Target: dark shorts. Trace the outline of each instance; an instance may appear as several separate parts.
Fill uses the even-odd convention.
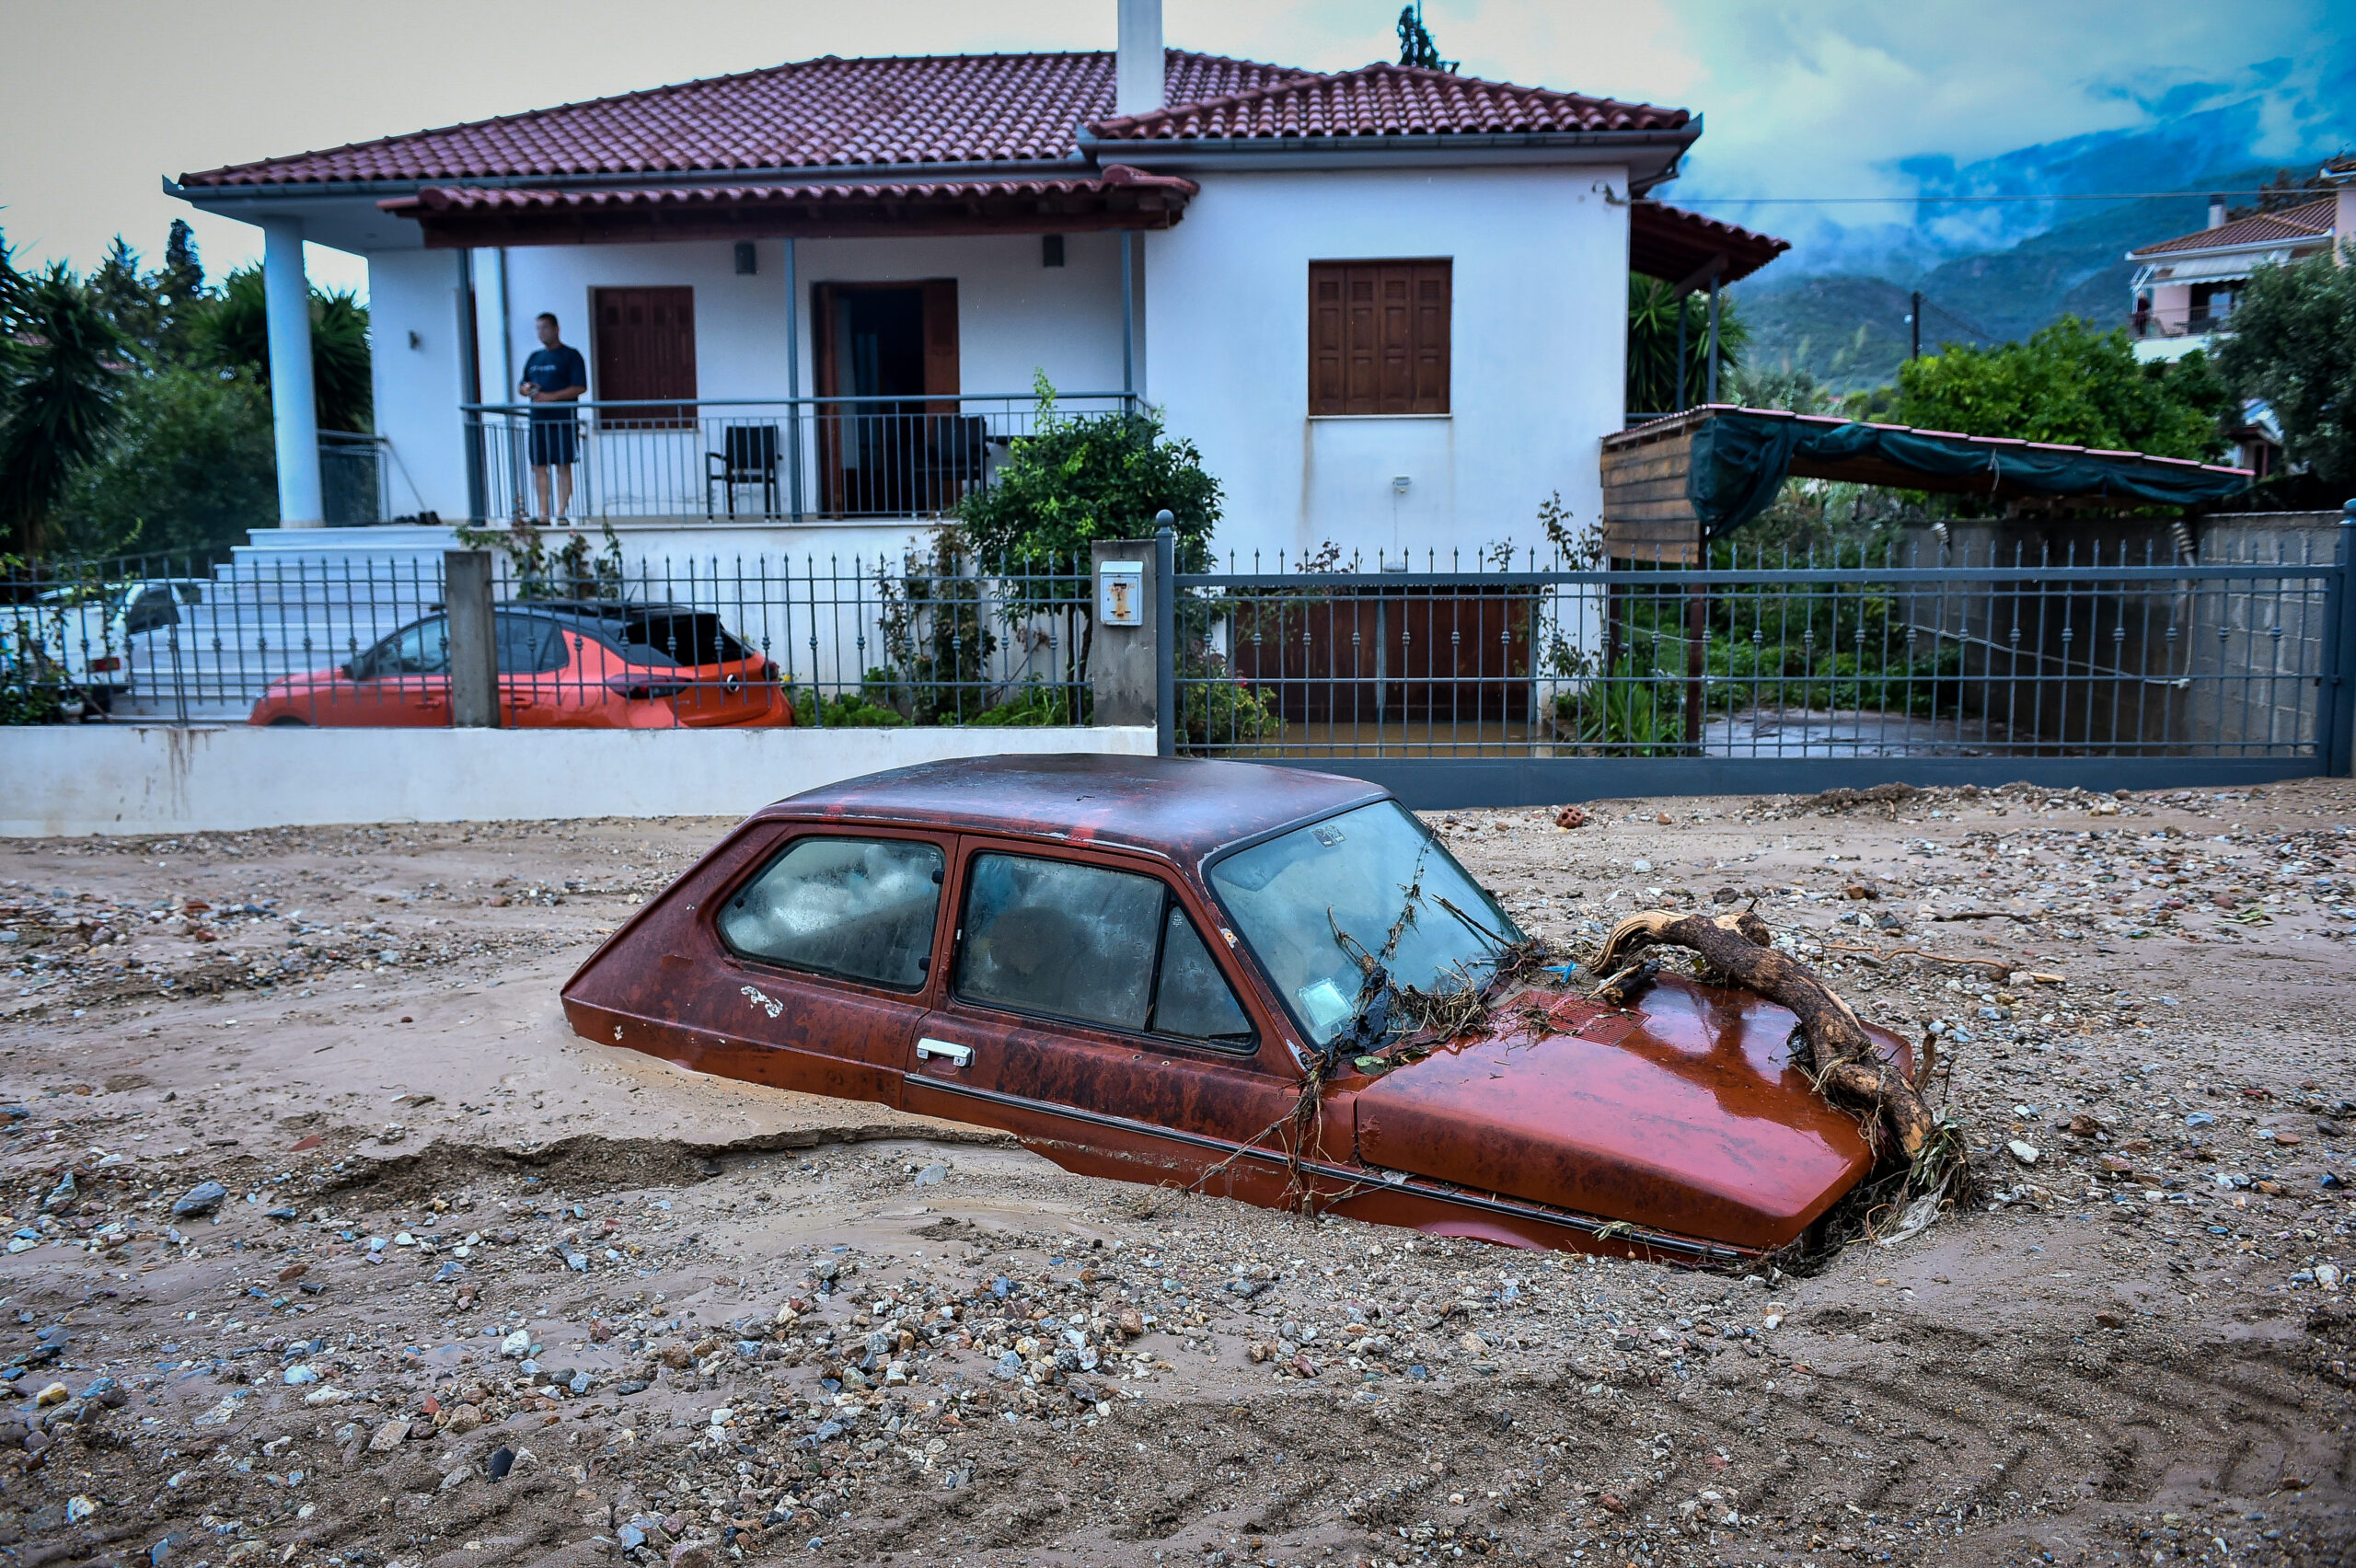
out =
[[[532,467],[569,466],[576,462],[577,427],[574,417],[569,413],[559,419],[534,415],[529,424],[529,460]]]

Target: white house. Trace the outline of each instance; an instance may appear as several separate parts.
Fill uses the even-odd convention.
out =
[[[2209,222],[2204,229],[2134,248],[2125,258],[2133,264],[2131,327],[2139,359],[2173,360],[2192,350],[2209,348],[2252,274],[2260,267],[2301,261],[2356,237],[2356,161],[2341,160],[2321,171],[2323,179],[2337,190],[2303,204],[2230,219],[2223,198],[2211,198]]]
[[[1331,75],[1162,48],[1158,0],[1123,0],[1118,52],[803,61],[759,71],[183,176],[170,189],[198,207],[264,227],[283,524],[324,520],[308,377],[301,241],[349,249],[369,260],[378,431],[390,449],[389,512],[500,519],[534,508],[532,433],[512,393],[544,309],[588,362],[572,515],[633,530],[733,532],[789,551],[823,537],[895,541],[987,477],[1031,420],[1034,377],[1051,380],[1070,410],[1155,404],[1226,487],[1221,551],[1299,554],[1331,540],[1371,557],[1472,550],[1507,535],[1528,539],[1538,503],[1557,490],[1578,517],[1597,515],[1600,440],[1622,426],[1626,294],[1631,268],[1692,289],[1753,271],[1783,244],[1648,201],[1703,128],[1688,112],[1384,64]]]

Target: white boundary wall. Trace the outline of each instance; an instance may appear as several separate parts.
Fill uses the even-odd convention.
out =
[[[1153,755],[1157,739],[1151,727],[826,729],[676,731],[494,731],[81,725],[0,731],[0,836],[211,832],[333,824],[699,815],[740,817],[787,795],[867,773],[933,760],[1000,754]]]

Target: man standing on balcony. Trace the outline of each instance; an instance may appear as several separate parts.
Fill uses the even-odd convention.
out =
[[[535,325],[541,347],[527,358],[515,393],[532,405],[528,428],[528,445],[540,520],[547,524],[568,514],[573,488],[572,467],[576,460],[577,425],[572,404],[587,393],[585,363],[577,351],[560,341],[558,319],[552,313],[540,313]],[[551,469],[554,473],[554,507],[551,513]]]

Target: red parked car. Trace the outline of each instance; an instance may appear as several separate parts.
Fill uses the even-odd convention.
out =
[[[791,704],[769,662],[727,631],[716,615],[676,605],[585,602],[508,604],[493,610],[502,728],[638,728],[785,726],[794,721]],[[437,612],[399,629],[342,666],[276,679],[255,704],[248,721],[255,725],[447,727],[450,722],[448,617]]]
[[[1312,1062],[1322,1069],[1322,1101],[1299,1157],[1317,1208],[1455,1237],[1704,1261],[1752,1255],[1797,1239],[1874,1165],[1854,1120],[1822,1101],[1791,1059],[1792,1014],[1749,993],[1663,975],[1625,1010],[1562,988],[1515,982],[1509,1007],[1497,978],[1499,945],[1521,940],[1511,919],[1413,814],[1376,787],[1316,772],[1218,762],[1083,756],[1005,757],[926,764],[809,791],[758,812],[608,940],[562,989],[569,1021],[584,1039],[659,1055],[697,1070],[1005,1128],[1066,1169],[1124,1180],[1186,1185],[1275,1206],[1299,1198],[1288,1157],[1297,1100]],[[1480,986],[1493,1002],[1485,1024],[1452,1039],[1393,1035],[1372,1044],[1359,954],[1382,954],[1393,986]],[[1908,1061],[1902,1041],[1874,1032],[1896,1061]]]

